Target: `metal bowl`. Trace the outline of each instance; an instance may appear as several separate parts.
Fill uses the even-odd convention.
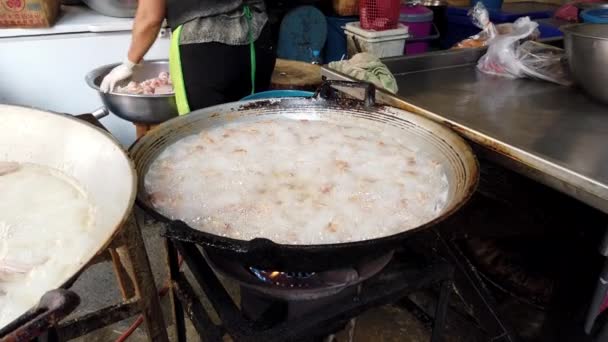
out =
[[[138,0],[82,0],[85,4],[95,11],[107,16],[118,17],[127,17],[131,18],[135,16]]]
[[[178,116],[178,111],[174,94],[150,95],[138,95],[111,93],[102,93],[99,87],[104,77],[115,67],[120,64],[112,64],[100,67],[87,74],[86,79],[87,84],[98,92],[104,105],[108,110],[121,118],[131,122],[142,124],[157,124]],[[169,71],[169,64],[167,60],[151,60],[144,62],[135,68],[133,76],[130,80],[139,82],[152,78],[157,77],[160,72]]]
[[[593,97],[603,102],[608,104],[608,25],[598,24],[577,24],[563,27],[565,49],[570,69],[575,80],[581,87]]]

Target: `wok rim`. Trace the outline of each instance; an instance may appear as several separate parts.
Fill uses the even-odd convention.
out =
[[[251,252],[250,248],[256,240],[266,240],[271,242],[273,247],[290,251],[307,251],[331,249],[341,249],[356,248],[374,244],[393,243],[421,230],[435,226],[451,216],[467,204],[477,189],[480,177],[479,162],[471,147],[466,140],[450,128],[446,126],[417,114],[390,106],[376,105],[371,111],[381,110],[385,108],[392,108],[398,111],[407,113],[415,116],[427,125],[434,127],[458,140],[461,144],[462,149],[459,155],[466,154],[471,158],[471,164],[463,168],[471,176],[466,178],[468,181],[459,201],[431,220],[419,226],[393,234],[370,239],[340,243],[310,244],[283,244],[264,237],[247,240],[241,240],[222,236],[196,229],[184,222],[188,228],[198,232],[202,232],[215,238],[229,243],[235,246],[242,246],[246,253]],[[221,108],[229,106],[236,108],[263,102],[286,101],[320,101],[314,98],[308,99],[276,98],[268,98],[253,100],[232,102],[209,107],[166,121],[154,129],[159,129],[170,125],[175,120],[181,120],[190,115],[209,115],[214,112],[213,108]],[[164,215],[148,204],[148,200],[142,197],[146,194],[139,194],[139,183],[137,187],[136,205],[163,223],[172,224],[181,220],[172,220]],[[140,144],[151,138],[147,134],[138,139],[129,147],[128,152],[131,157],[134,149]],[[209,247],[215,247],[210,242]],[[358,99],[354,101],[361,103]],[[463,158],[459,158],[462,163]],[[349,110],[344,108],[341,110]]]

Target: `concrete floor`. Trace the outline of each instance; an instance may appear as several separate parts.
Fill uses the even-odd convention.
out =
[[[356,322],[352,341],[358,342],[369,341],[428,341],[430,337],[430,328],[419,320],[411,313],[399,306],[387,305],[367,312],[358,318]],[[80,295],[82,303],[79,307],[70,317],[78,316],[120,301],[120,294],[117,287],[112,268],[110,262],[105,262],[93,266],[86,270],[76,282],[72,289]],[[149,257],[158,287],[162,287],[165,278],[162,254],[162,241],[159,235],[159,226],[148,220],[144,226],[143,233]],[[133,318],[96,331],[76,340],[85,342],[108,341],[114,341],[126,330],[134,320]],[[470,327],[465,329],[461,326],[453,324],[448,318],[447,336],[449,341],[471,341],[482,340],[475,337],[475,332],[470,332]],[[130,336],[129,341],[146,341],[146,335],[141,326]],[[187,320],[189,340],[193,341],[200,340],[192,327]],[[338,341],[348,341],[348,331],[337,333]],[[238,297],[238,287],[229,285],[229,292]],[[167,307],[167,298],[163,298],[163,305]],[[168,331],[173,335],[173,330],[171,326]],[[166,312],[165,319],[170,316]]]

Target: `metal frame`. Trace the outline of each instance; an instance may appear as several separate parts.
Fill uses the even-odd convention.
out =
[[[134,212],[121,231],[117,239],[126,248],[129,262],[133,269],[133,274],[131,278],[135,291],[135,296],[120,303],[108,306],[91,313],[65,321],[60,322],[54,327],[48,330],[39,340],[49,342],[70,340],[87,334],[93,331],[134,316],[140,313],[143,317],[147,336],[149,341],[169,342],[168,337],[158,294],[138,222],[140,222],[135,216],[139,214],[138,208],[134,208]]]
[[[594,329],[596,319],[599,316],[601,307],[608,293],[608,230],[607,228],[599,248],[599,252],[605,259],[602,270],[599,275],[598,279],[587,314],[585,321],[585,325],[584,329],[587,334],[591,334]],[[599,333],[598,341],[604,341],[608,340],[608,324],[605,324]]]
[[[519,342],[520,338],[512,327],[506,320],[502,318],[496,307],[497,305],[496,301],[490,292],[480,275],[453,240],[444,236],[437,231],[435,231],[440,243],[439,247],[442,253],[447,256],[457,269],[455,276],[455,285],[460,295],[465,299],[464,302],[470,305],[469,309],[474,313],[475,318],[479,320],[483,328],[486,329],[491,341],[510,342]]]
[[[207,341],[221,341],[223,336],[227,334],[237,341],[274,341],[295,340],[310,337],[312,331],[315,336],[322,336],[331,334],[345,325],[354,317],[371,308],[397,301],[413,291],[429,287],[436,283],[440,283],[440,295],[435,311],[431,342],[441,341],[447,313],[453,273],[452,267],[444,262],[431,263],[419,268],[396,268],[391,271],[391,264],[379,274],[364,282],[361,290],[354,298],[350,297],[339,299],[333,304],[320,310],[304,315],[296,321],[282,322],[270,327],[267,321],[250,321],[240,311],[207,262],[196,244],[167,238],[165,242],[168,272],[170,276],[171,310],[176,322],[176,335],[179,342],[186,341],[185,316],[189,318],[200,336]],[[221,324],[215,325],[212,321],[183,272],[179,271],[179,259],[180,255],[187,265],[197,283],[203,291],[221,320]]]

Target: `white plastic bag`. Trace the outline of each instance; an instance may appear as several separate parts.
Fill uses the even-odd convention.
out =
[[[479,70],[489,74],[493,74],[515,78],[523,76],[520,63],[517,56],[517,49],[519,46],[519,40],[530,36],[539,25],[535,22],[531,21],[528,16],[517,19],[513,26],[513,31],[507,34],[498,35],[490,41],[487,53],[479,60],[478,65]]]
[[[480,1],[474,7],[469,10],[468,15],[475,26],[481,29],[482,31],[460,42],[453,47],[456,48],[471,48],[485,46],[489,40],[498,35],[498,31],[495,25],[490,20],[489,13],[485,7]]]
[[[568,68],[565,62],[565,54],[564,50],[559,48],[533,41],[525,41],[517,50],[517,58],[522,64],[521,69],[524,75],[534,78],[548,81],[562,85],[569,86],[573,84]]]
[[[571,85],[566,69],[562,65],[563,50],[532,41],[519,42],[532,36],[537,32],[538,24],[527,17],[521,17],[513,25],[513,30],[506,34],[499,34],[489,41],[487,53],[478,61],[478,69],[485,73],[514,78],[530,77],[545,80],[564,85]]]

